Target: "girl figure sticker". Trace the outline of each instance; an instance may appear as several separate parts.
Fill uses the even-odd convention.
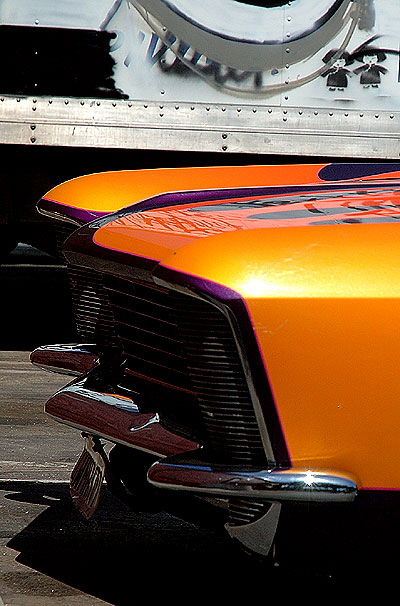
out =
[[[367,88],[371,86],[375,88],[379,87],[381,80],[381,75],[387,73],[387,68],[379,64],[386,59],[385,51],[371,47],[370,48],[366,47],[364,50],[360,50],[357,55],[354,56],[355,60],[360,62],[363,64],[354,70],[354,74],[360,75],[359,83],[365,88]]]

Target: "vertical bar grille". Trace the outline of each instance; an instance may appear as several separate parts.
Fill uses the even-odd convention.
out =
[[[162,423],[171,430],[202,442],[204,449],[215,462],[264,465],[266,458],[246,378],[230,323],[221,310],[207,301],[169,289],[76,267],[69,267],[74,301],[78,334],[86,342],[97,343],[100,347],[121,345],[126,363],[123,377],[119,381],[117,388],[134,394],[141,409],[159,413]]]

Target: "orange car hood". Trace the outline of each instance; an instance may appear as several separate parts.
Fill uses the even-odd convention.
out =
[[[271,296],[304,297],[327,296],[331,297],[386,296],[398,295],[400,247],[397,224],[400,219],[400,187],[386,183],[379,190],[365,184],[353,186],[344,183],[343,189],[280,196],[276,195],[213,201],[150,209],[117,217],[96,231],[93,240],[98,246],[154,260],[172,269],[200,276],[231,288],[246,298]]]

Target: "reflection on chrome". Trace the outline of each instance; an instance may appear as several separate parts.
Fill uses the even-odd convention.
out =
[[[141,413],[136,404],[131,398],[107,391],[97,391],[91,387],[91,379],[90,374],[82,380],[75,381],[63,388],[47,401],[45,408],[46,413],[60,422],[65,423],[80,430],[113,442],[120,443],[161,457],[192,450],[198,447],[197,443],[179,436],[163,428],[159,422],[158,416],[153,413]]]
[[[231,497],[237,496],[250,498],[263,499],[267,501],[327,501],[342,502],[353,501],[357,493],[357,481],[351,474],[332,470],[315,470],[295,468],[287,469],[243,470],[210,464],[206,464],[199,458],[199,451],[183,455],[173,456],[157,462],[150,468],[148,476],[150,482],[157,486],[198,492]]]
[[[30,354],[30,361],[35,365],[47,371],[74,376],[79,376],[87,373],[100,363],[100,354],[96,345],[90,344],[56,344],[54,345],[47,345],[39,347]]]

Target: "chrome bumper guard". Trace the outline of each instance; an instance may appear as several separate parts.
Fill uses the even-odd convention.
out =
[[[83,345],[79,344],[65,344],[59,345],[50,345],[42,346],[34,350],[30,355],[30,359],[31,363],[47,371],[74,376],[79,376],[87,373],[100,363],[100,353],[95,345],[87,344]]]
[[[272,501],[352,502],[357,494],[357,482],[350,474],[327,470],[317,470],[293,468],[285,469],[245,470],[206,464],[201,459],[201,452],[199,451],[199,459],[195,459],[196,453],[183,454],[161,460],[153,464],[148,473],[148,480],[156,486],[173,489],[186,490],[204,494],[222,496],[227,498],[236,497]]]
[[[87,380],[73,382],[62,389],[49,399],[45,406],[45,412],[60,422],[76,428],[84,432],[115,442],[134,447],[158,456],[163,457],[192,450],[198,447],[197,443],[181,437],[163,428],[159,422],[158,416],[151,413],[145,414],[141,413],[135,403],[129,398],[116,394],[97,391],[85,387]]]

